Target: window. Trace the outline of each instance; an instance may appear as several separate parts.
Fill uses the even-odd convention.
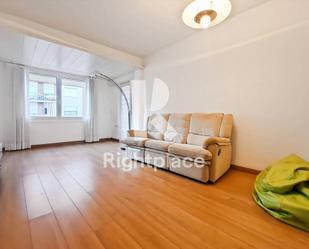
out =
[[[86,84],[84,81],[80,81],[59,76],[45,75],[31,73],[29,74],[28,89],[28,105],[29,115],[32,117],[57,117],[80,118],[84,116],[85,105],[86,103],[85,98]]]
[[[62,116],[65,117],[81,117],[83,116],[84,96],[85,83],[84,82],[67,79],[62,79]]]
[[[29,108],[30,116],[45,117],[57,117],[57,110],[56,77],[45,76],[41,75],[33,74],[29,74],[29,92],[28,90]]]

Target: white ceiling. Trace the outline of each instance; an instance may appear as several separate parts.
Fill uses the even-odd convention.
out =
[[[87,39],[102,44],[140,56],[145,56],[163,47],[185,38],[194,32],[199,32],[185,26],[182,22],[181,15],[184,8],[191,0],[14,0],[0,0],[0,10],[4,12],[37,22]],[[232,15],[233,16],[270,0],[231,0],[233,6]],[[75,55],[73,53],[71,58],[73,59]],[[51,49],[45,51],[52,51],[52,47]]]
[[[33,67],[52,70],[74,74],[83,75],[90,75],[95,71],[99,71],[113,78],[126,74],[134,70],[133,68],[125,64],[109,60],[103,59],[94,55],[75,49],[27,36],[20,33],[14,32],[6,28],[0,26],[0,60],[23,64]]]

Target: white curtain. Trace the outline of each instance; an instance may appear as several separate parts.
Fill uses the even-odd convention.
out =
[[[97,142],[99,141],[98,132],[98,121],[97,100],[97,91],[96,86],[97,82],[93,79],[90,79],[87,85],[88,91],[88,106],[87,104],[88,114],[85,123],[85,141],[88,143]]]
[[[5,63],[1,63],[1,73],[0,82],[3,93],[2,105],[2,110],[1,119],[3,123],[2,125],[2,129],[3,142],[6,150],[21,150],[26,149],[31,147],[30,143],[29,128],[29,124],[27,119],[26,100],[26,73],[24,68],[17,66]]]

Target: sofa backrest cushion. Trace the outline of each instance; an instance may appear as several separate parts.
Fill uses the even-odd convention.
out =
[[[233,120],[233,115],[231,114],[225,114],[223,118],[220,130],[220,134],[219,135],[220,137],[231,138],[232,134]]]
[[[166,131],[168,118],[169,118],[169,114],[153,114],[148,117],[147,126],[147,130],[148,138],[153,139],[159,140],[163,140],[165,131]]]
[[[190,129],[190,133],[198,135],[207,136],[219,136],[222,121],[224,114],[220,113],[214,113],[210,114],[202,113],[195,113],[191,115]]]
[[[189,134],[188,136],[187,143],[189,144],[202,146],[207,138],[209,137],[216,136],[216,137],[220,135],[220,131],[222,122],[224,115],[225,114],[219,113],[213,113],[209,114],[203,113],[194,113],[191,117]]]
[[[185,143],[187,142],[187,138],[189,131],[190,122],[191,114],[177,114],[173,113],[175,114],[170,114],[168,121],[167,129],[164,135],[164,140],[166,141],[178,143]]]

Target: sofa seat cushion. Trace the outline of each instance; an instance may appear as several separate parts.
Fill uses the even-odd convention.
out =
[[[135,137],[129,137],[122,139],[121,142],[128,145],[128,146],[145,147],[145,143],[148,139],[147,138]]]
[[[174,144],[169,146],[168,151],[169,153],[180,156],[185,157],[193,158],[193,159],[197,158],[201,158],[205,160],[211,160],[212,156],[211,152],[205,149],[200,146],[185,144]]]
[[[145,142],[145,147],[148,148],[154,149],[167,152],[168,151],[168,147],[174,143],[160,140],[154,140],[150,139]]]

